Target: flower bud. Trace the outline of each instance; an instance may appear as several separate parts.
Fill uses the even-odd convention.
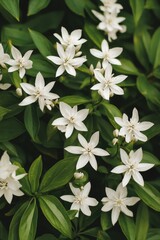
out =
[[[119,139],[115,138],[112,140],[112,144],[115,145],[117,144],[118,140]]]
[[[116,128],[113,132],[113,136],[116,137],[120,136],[119,135],[119,130],[117,129]]]
[[[19,96],[22,96],[22,89],[21,88],[17,88],[16,90],[16,94]]]
[[[84,173],[80,172],[75,172],[74,174],[74,178],[77,179],[82,179],[84,177]]]

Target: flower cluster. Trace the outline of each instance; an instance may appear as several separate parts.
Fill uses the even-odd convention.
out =
[[[13,196],[13,195],[17,196],[21,196],[25,194],[19,189],[22,185],[20,184],[18,180],[24,177],[27,174],[24,174],[16,175],[16,171],[19,167],[11,163],[8,155],[7,152],[4,152],[1,158],[0,163],[0,197],[4,196],[8,203],[11,203]]]
[[[126,31],[126,27],[125,25],[121,25],[119,24],[125,20],[125,18],[123,17],[118,17],[118,15],[123,7],[121,4],[115,2],[118,2],[115,0],[101,0],[101,1],[103,5],[102,5],[99,7],[101,12],[98,12],[94,10],[92,10],[92,12],[100,22],[97,27],[99,29],[105,32],[108,36],[108,40],[111,41],[117,39],[117,32],[121,32],[122,33]]]
[[[56,77],[60,76],[61,75],[66,71],[69,74],[73,76],[76,76],[76,72],[75,69],[79,67],[86,61],[87,61],[86,56],[81,56],[82,52],[80,51],[81,45],[87,40],[83,39],[80,39],[82,34],[82,31],[79,29],[72,31],[70,35],[69,34],[67,30],[63,27],[62,26],[61,31],[62,36],[55,34],[54,35],[60,42],[59,44],[57,41],[57,50],[59,57],[55,56],[48,56],[47,58],[53,62],[54,64],[59,65],[59,66],[56,72]]]

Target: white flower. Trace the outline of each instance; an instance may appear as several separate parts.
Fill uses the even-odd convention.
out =
[[[10,59],[10,56],[8,54],[4,53],[4,50],[2,44],[0,44],[0,66],[3,66],[1,67],[6,68],[6,62],[7,64]]]
[[[62,36],[58,35],[60,34],[55,33],[54,35],[60,42],[64,47],[66,47],[70,45],[76,46],[80,46],[85,42],[88,40],[82,39],[80,39],[82,34],[82,30],[81,29],[77,29],[73,31],[72,31],[70,35],[69,34],[66,28],[62,27],[61,28],[61,32]]]
[[[77,218],[79,215],[79,211],[82,211],[83,214],[89,216],[91,215],[91,212],[89,206],[95,206],[99,203],[98,202],[95,198],[88,197],[91,188],[91,184],[89,181],[84,187],[80,188],[74,188],[72,184],[70,183],[69,185],[71,190],[74,195],[67,195],[61,196],[61,199],[65,201],[70,202],[72,203],[71,208],[71,210],[76,210],[78,211],[76,215]]]
[[[142,148],[140,148],[136,151],[131,151],[129,154],[129,155],[122,149],[120,149],[120,156],[123,163],[123,165],[118,166],[112,169],[111,173],[112,172],[117,174],[124,173],[124,176],[122,181],[122,185],[125,186],[127,185],[131,178],[132,176],[134,180],[134,181],[138,183],[139,185],[144,186],[144,181],[142,176],[139,172],[147,171],[147,170],[151,169],[154,165],[155,164],[144,163],[140,163],[142,159],[143,155]]]
[[[125,75],[121,75],[114,77],[114,74],[112,74],[112,68],[111,64],[107,63],[105,71],[104,76],[103,75],[100,71],[95,70],[94,73],[95,77],[99,82],[99,83],[94,85],[91,89],[94,90],[98,90],[98,92],[104,99],[109,100],[114,94],[119,95],[123,95],[124,93],[123,89],[120,87],[115,84],[117,84],[125,80],[128,77]]]
[[[37,101],[38,99],[39,106],[41,110],[42,111],[43,111],[46,104],[46,100],[51,100],[59,98],[59,97],[57,94],[53,93],[50,92],[53,87],[55,83],[55,81],[53,81],[49,83],[45,86],[44,78],[43,77],[41,73],[39,72],[36,77],[35,82],[35,86],[32,85],[28,83],[22,83],[20,84],[22,88],[26,93],[30,95],[31,96],[27,96],[21,103],[18,104],[21,106],[25,106],[33,103]]]
[[[21,196],[25,194],[19,189],[22,186],[16,178],[12,177],[12,175],[11,175],[9,176],[8,177],[4,179],[0,178],[0,196],[1,198],[4,194],[4,196],[8,203],[11,203],[13,196],[13,195],[17,196]],[[24,177],[23,173],[21,177],[21,178]],[[20,176],[15,176],[18,177]]]
[[[30,60],[29,59],[33,51],[31,50],[27,51],[24,55],[23,58],[21,52],[16,48],[13,46],[11,48],[11,52],[14,59],[11,59],[6,63],[12,66],[10,68],[9,66],[8,72],[13,72],[18,70],[19,72],[19,73],[20,78],[23,78],[25,74],[26,70],[27,69],[31,69],[32,67],[33,62]]]
[[[100,59],[103,59],[105,65],[106,65],[108,61],[109,63],[117,65],[121,65],[121,62],[117,59],[115,58],[118,57],[120,55],[123,49],[118,47],[117,47],[110,49],[109,48],[108,42],[104,39],[102,42],[101,47],[101,51],[96,49],[90,49],[91,54],[96,57]]]
[[[13,165],[10,161],[9,155],[8,155],[6,151],[5,151],[1,157],[0,164],[0,179],[5,179],[17,169],[18,169],[18,166]]]
[[[89,109],[83,109],[78,111],[78,109],[77,105],[72,108],[67,104],[63,102],[60,102],[59,105],[60,111],[63,117],[57,119],[53,121],[52,125],[56,126],[61,132],[65,132],[65,137],[68,138],[70,137],[74,129],[74,128],[79,131],[87,131],[87,129],[83,122],[82,122],[87,116],[89,112]]]
[[[121,4],[115,3],[118,1],[116,0],[100,0],[103,4],[103,6],[100,6],[100,9],[105,12],[113,13],[117,13],[118,14],[123,7]]]
[[[127,197],[127,188],[122,186],[122,184],[120,183],[115,191],[112,189],[107,187],[105,188],[106,196],[108,196],[101,199],[103,200],[101,200],[104,205],[101,210],[104,212],[108,212],[108,211],[112,210],[111,219],[113,226],[117,221],[119,217],[121,211],[122,212],[128,216],[133,217],[133,213],[127,208],[127,204],[129,206],[131,206],[137,203],[140,199],[141,198],[135,197]]]
[[[108,156],[109,154],[108,152],[100,148],[96,148],[99,142],[99,133],[97,130],[91,137],[89,142],[87,142],[85,138],[80,134],[78,134],[78,139],[82,147],[76,146],[69,146],[65,148],[65,150],[71,153],[76,154],[81,154],[78,160],[76,167],[76,169],[78,169],[82,168],[89,162],[94,169],[97,170],[97,162],[95,156]]]
[[[76,72],[75,69],[81,66],[86,60],[86,56],[76,57],[76,49],[73,45],[69,45],[65,50],[61,44],[57,43],[57,50],[59,57],[55,56],[48,56],[47,58],[57,65],[60,65],[57,70],[56,73],[56,77],[57,77],[63,74],[65,70],[67,73],[71,75],[76,76]]]
[[[7,90],[11,85],[12,84],[6,83],[0,83],[0,89],[3,90]],[[3,76],[4,75],[0,74],[0,82],[2,80]]]
[[[136,141],[139,140],[145,142],[147,141],[147,137],[143,134],[142,135],[141,131],[144,131],[148,129],[154,125],[153,123],[148,121],[140,122],[139,121],[139,117],[138,112],[136,108],[134,108],[132,113],[132,117],[131,117],[129,122],[128,117],[126,114],[123,114],[122,118],[118,117],[116,117],[114,118],[117,124],[118,123],[121,127],[121,128],[119,132],[119,135],[125,137],[125,141],[128,143],[132,141]]]

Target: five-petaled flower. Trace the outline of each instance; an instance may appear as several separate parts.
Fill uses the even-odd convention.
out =
[[[76,76],[76,72],[75,69],[79,67],[86,61],[86,56],[76,57],[76,49],[73,45],[69,45],[65,50],[61,44],[57,43],[57,50],[59,57],[55,56],[47,56],[48,59],[57,65],[60,65],[57,70],[56,73],[56,77],[60,76],[61,75],[66,71],[67,71],[67,73],[71,75]]]
[[[128,216],[133,217],[133,213],[127,208],[127,204],[129,206],[131,206],[137,203],[140,199],[141,198],[135,197],[127,197],[127,188],[122,186],[122,184],[120,183],[115,191],[112,189],[107,187],[105,188],[106,196],[108,196],[101,199],[103,200],[101,200],[104,205],[101,210],[104,212],[108,212],[108,211],[112,210],[111,219],[113,226],[117,221],[119,217],[121,211],[122,212]]]
[[[124,113],[122,117],[123,118],[117,117],[114,118],[117,124],[118,123],[121,127],[121,128],[119,132],[119,135],[125,137],[125,141],[128,143],[132,141],[136,141],[139,140],[145,142],[147,141],[147,136],[146,136],[140,132],[148,129],[154,125],[153,123],[148,121],[140,122],[139,121],[139,116],[138,112],[136,108],[134,108],[132,114],[132,116],[129,121],[128,118],[129,117],[125,114]]]
[[[107,63],[105,71],[104,76],[103,75],[99,70],[94,70],[94,72],[95,78],[100,82],[91,87],[91,90],[98,90],[98,92],[104,99],[109,100],[114,94],[119,95],[123,95],[124,93],[123,89],[116,84],[120,83],[126,79],[128,77],[125,75],[121,75],[114,77],[114,74],[112,74],[112,68],[111,64]]]
[[[109,154],[107,151],[100,148],[96,148],[99,142],[99,133],[97,130],[91,137],[89,142],[87,142],[85,138],[80,134],[78,134],[78,139],[82,147],[78,146],[69,146],[65,148],[65,150],[73,154],[80,154],[80,156],[77,163],[76,168],[77,169],[83,168],[88,162],[89,162],[94,169],[97,170],[97,162],[95,156],[108,156]]]
[[[112,169],[111,173],[112,172],[117,174],[124,173],[124,176],[122,181],[122,185],[125,186],[127,185],[131,178],[132,176],[134,180],[134,181],[138,183],[139,185],[144,186],[144,181],[142,176],[139,172],[147,171],[147,170],[151,169],[154,165],[155,164],[145,163],[141,163],[143,156],[142,148],[139,148],[139,149],[134,152],[135,151],[131,151],[129,154],[129,155],[122,149],[120,149],[120,156],[123,163],[123,165],[120,165]]]
[[[77,188],[73,187],[72,183],[69,184],[71,190],[74,195],[65,195],[61,196],[61,199],[65,201],[70,202],[72,203],[71,208],[71,210],[76,210],[78,211],[76,215],[77,218],[79,215],[79,211],[82,211],[83,214],[89,216],[91,215],[91,212],[89,206],[95,206],[99,203],[98,202],[95,198],[88,197],[91,188],[91,184],[89,181],[86,185],[80,188]]]
[[[115,58],[118,57],[120,55],[123,49],[119,47],[117,47],[110,49],[109,48],[108,42],[104,39],[101,44],[101,51],[96,49],[90,49],[91,54],[96,57],[100,59],[103,59],[103,63],[105,68],[108,62],[112,64],[119,65],[121,65],[121,62],[117,59]]]
[[[18,104],[21,106],[25,106],[33,103],[37,101],[38,99],[39,106],[42,112],[44,109],[44,108],[47,104],[47,100],[54,100],[60,97],[57,94],[53,93],[50,92],[53,87],[55,83],[55,81],[53,81],[49,83],[45,86],[44,78],[43,77],[41,73],[39,72],[36,76],[35,82],[35,86],[32,85],[28,83],[22,83],[20,84],[22,88],[26,93],[30,95],[31,96],[27,96],[23,101]]]
[[[82,121],[86,118],[89,112],[89,109],[83,109],[78,111],[78,109],[77,105],[72,108],[67,104],[63,102],[60,102],[59,105],[60,111],[63,117],[57,119],[52,122],[52,125],[57,127],[61,132],[65,132],[65,137],[68,138],[70,137],[74,129],[74,128],[79,131],[87,131],[87,129],[85,125]]]
[[[22,78],[23,78],[26,72],[26,69],[31,69],[32,67],[33,62],[30,60],[29,59],[33,51],[34,50],[30,50],[25,53],[23,57],[22,56],[21,52],[16,48],[13,46],[11,47],[11,51],[13,58],[14,59],[11,59],[6,63],[12,66],[10,68],[9,66],[8,72],[13,72],[18,70],[19,72],[19,77]]]

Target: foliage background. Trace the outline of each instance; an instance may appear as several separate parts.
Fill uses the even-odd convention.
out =
[[[104,186],[108,185],[114,188],[120,180],[119,176],[110,173],[111,168],[120,162],[117,146],[112,145],[113,131],[117,126],[113,120],[115,116],[120,116],[124,112],[130,115],[134,106],[138,109],[142,120],[154,122],[154,126],[145,133],[150,141],[143,143],[144,161],[154,163],[155,167],[144,175],[146,186],[142,188],[132,182],[129,186],[130,193],[136,194],[143,200],[134,207],[134,219],[121,214],[119,222],[115,227],[111,225],[109,213],[101,213],[100,206],[92,209],[92,217],[87,217],[81,214],[79,219],[71,219],[75,216],[73,212],[66,212],[62,205],[68,210],[70,206],[59,200],[60,196],[69,191],[68,184],[74,174],[77,159],[64,151],[64,147],[72,144],[76,141],[77,133],[75,132],[72,137],[66,140],[63,135],[51,126],[51,122],[59,116],[57,107],[50,111],[41,112],[36,104],[21,108],[18,104],[22,99],[16,93],[16,88],[20,86],[20,79],[17,73],[10,74],[2,68],[3,82],[11,83],[12,87],[6,91],[0,91],[0,144],[1,154],[5,149],[10,154],[12,162],[20,165],[20,172],[28,172],[28,176],[21,180],[22,189],[25,193],[24,197],[14,199],[11,205],[6,204],[4,198],[0,199],[1,216],[0,220],[0,239],[5,240],[31,240],[70,239],[72,234],[72,239],[94,239],[101,240],[105,239],[154,240],[160,240],[159,217],[160,208],[159,151],[160,143],[159,139],[160,127],[159,119],[160,115],[160,86],[159,82],[160,76],[160,4],[158,0],[142,0],[118,1],[125,7],[121,13],[126,19],[124,23],[127,27],[127,33],[119,34],[117,40],[110,43],[111,47],[123,47],[123,52],[120,59],[123,65],[114,67],[115,72],[128,75],[127,79],[121,85],[126,93],[122,97],[116,96],[112,98],[110,102],[99,102],[99,97],[94,91],[90,91],[90,76],[89,68],[90,64],[96,64],[96,60],[89,52],[89,48],[99,48],[103,39],[108,37],[96,28],[98,22],[91,12],[91,9],[97,9],[101,1],[81,0],[41,0],[20,1],[16,0],[0,0],[0,7],[1,43],[9,54],[11,43],[23,53],[30,49],[34,50],[31,58],[33,62],[33,68],[27,71],[25,81],[33,82],[38,71],[42,73],[46,82],[56,80],[56,93],[61,96],[60,100],[73,106],[77,104],[90,109],[90,114],[86,121],[89,130],[85,136],[89,136],[96,130],[100,131],[102,139],[100,144],[110,152],[110,158],[99,159],[98,163],[99,167],[97,173],[88,166],[84,169],[89,173],[89,179],[92,183],[92,190],[91,195],[96,197],[100,201],[104,194]],[[82,48],[83,53],[87,56],[88,61],[77,72],[76,78],[66,74],[58,79],[54,79],[57,67],[45,58],[49,55],[56,55],[56,40],[52,33],[60,33],[61,26],[66,27],[69,32],[79,28],[83,30],[83,37],[88,41]],[[143,145],[140,141],[135,144],[136,149]],[[59,217],[62,212],[63,218]],[[126,147],[130,149],[131,145]]]

